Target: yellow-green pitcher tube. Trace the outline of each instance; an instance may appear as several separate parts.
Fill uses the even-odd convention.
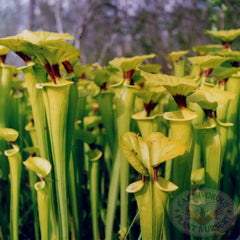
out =
[[[186,151],[184,155],[177,158],[171,161],[168,161],[166,167],[167,168],[171,169],[170,178],[173,182],[179,186],[179,191],[177,192],[182,192],[188,190],[190,186],[190,179],[192,167],[193,152],[194,142],[194,134],[193,130],[192,121],[196,118],[195,114],[187,118],[182,118],[180,111],[173,112],[168,112],[164,114],[164,118],[169,121],[170,125],[169,130],[169,136],[182,142],[186,147]],[[184,171],[179,171],[179,169],[184,169]]]
[[[13,66],[3,65],[0,68],[0,75],[1,73],[0,80],[0,128],[9,127],[9,117],[10,111],[9,106],[10,98],[10,94],[12,79],[14,71],[16,71],[16,67]]]
[[[236,74],[229,78],[226,84],[226,90],[236,95],[235,96],[229,103],[229,105],[227,115],[227,122],[233,123],[235,125],[234,126],[228,129],[227,138],[227,145],[226,149],[225,158],[226,160],[231,162],[231,164],[234,164],[237,159],[239,155],[239,151],[238,147],[239,141],[239,134],[236,134],[237,131],[238,133],[240,128],[239,123],[239,114],[240,90],[240,86],[239,82],[240,80],[240,76]]]
[[[188,106],[191,111],[195,112],[197,116],[192,122],[194,127],[194,140],[195,138],[194,147],[193,160],[192,167],[192,171],[194,171],[200,168],[202,168],[201,159],[201,140],[199,135],[199,131],[201,131],[195,127],[201,125],[203,121],[205,115],[202,109],[197,103],[189,102],[188,101]]]
[[[227,135],[229,128],[232,128],[233,126],[233,124],[231,123],[226,123],[227,121],[227,114],[228,110],[229,102],[228,102],[223,105],[220,105],[217,109],[217,118],[216,120],[221,124],[217,124],[217,131],[218,131],[221,143],[221,165],[223,162],[226,149],[227,141]]]
[[[69,99],[70,89],[73,82],[62,80],[62,82],[56,85],[52,82],[38,85],[39,88],[42,88],[43,98],[47,116],[48,128],[49,128],[51,143],[52,152],[56,183],[56,192],[58,208],[58,212],[60,228],[60,232],[59,239],[69,240],[68,212],[67,196],[66,175],[66,169],[67,165],[66,161],[67,153],[67,147],[69,143],[70,139],[67,139],[67,130],[68,124],[74,124],[74,122],[68,123],[69,116],[68,118]]]
[[[198,76],[201,70],[200,65],[198,64],[193,64],[191,70],[191,74],[189,75],[194,76]]]
[[[11,86],[12,82],[13,72],[16,71],[16,67],[6,65],[2,65],[1,67],[0,65],[0,128],[5,128],[10,127],[9,125],[10,115],[9,117],[10,111],[9,105],[10,101],[10,94]],[[1,158],[0,169],[2,169],[3,175],[4,177],[8,175],[8,163],[7,159],[3,154],[0,158]]]
[[[37,149],[39,147],[37,134],[36,129],[33,122],[31,120],[25,127],[25,131],[28,131],[32,142],[32,146],[36,148]]]
[[[221,173],[222,164],[221,163],[221,142],[219,134],[216,129],[217,128],[214,128],[210,129],[203,129],[200,131],[202,143],[203,151],[203,159],[205,171],[205,182],[204,187],[212,189],[219,190]]]
[[[152,239],[153,240],[158,240],[163,238],[167,211],[166,211],[168,200],[169,194],[164,192],[159,189],[156,183],[152,181],[147,181],[144,185],[143,189],[141,191],[134,194],[136,199],[139,211],[140,217],[140,223],[142,238],[144,240]]]
[[[18,130],[20,136],[23,136],[25,133],[24,127],[25,127],[27,115],[27,111],[26,110],[28,106],[27,105],[27,101],[26,97],[27,97],[23,89],[23,94],[21,94],[18,96],[16,96],[16,94],[11,96],[11,103],[10,101],[11,106],[10,123],[10,127]],[[27,141],[22,138],[20,138],[18,143],[21,149],[22,148],[24,147],[24,141]],[[12,103],[16,102],[15,103],[15,104]]]
[[[27,87],[32,108],[34,123],[36,129],[38,141],[40,152],[41,157],[48,159],[51,159],[50,156],[48,144],[48,140],[46,126],[46,115],[44,107],[43,102],[42,94],[40,90],[36,88],[36,84],[38,83],[42,83],[46,81],[46,73],[44,69],[39,66],[31,65],[21,68],[21,71],[23,71],[27,83]]]
[[[182,111],[168,112],[164,114],[164,118],[169,121],[170,126],[169,127],[169,137],[179,140],[186,148],[184,155],[178,157],[170,161],[166,162],[165,173],[166,178],[168,178],[173,182],[180,188],[175,192],[174,196],[190,189],[190,184],[192,167],[194,148],[194,134],[192,122],[198,115],[192,113],[192,115],[186,116],[192,112],[186,110]],[[173,229],[175,230],[170,232],[172,238],[182,240],[183,236],[182,232],[177,231],[179,230]],[[181,171],[182,168],[185,171]],[[185,116],[184,118],[183,113]]]
[[[134,114],[132,117],[137,123],[138,126],[140,131],[143,138],[147,138],[152,132],[158,132],[159,130],[160,123],[161,119],[161,114],[157,114],[149,117],[146,117],[144,113],[146,112],[144,110],[143,112],[139,112]]]
[[[209,126],[198,129],[199,138],[201,143],[200,144],[202,148],[202,159],[204,170],[204,182],[205,182],[203,186],[209,189],[212,189],[219,190],[222,164],[221,166],[221,157],[222,153],[221,152],[222,148],[221,145],[221,141],[218,130],[216,128],[216,124],[214,119],[208,119],[209,125]],[[215,236],[211,237],[205,238],[209,240],[215,239],[219,239],[219,237],[218,236],[214,237]],[[191,239],[195,239],[193,236]],[[191,202],[190,200],[190,204],[192,204]]]
[[[215,120],[213,119],[209,119],[210,126],[208,127],[198,129],[198,135],[200,143],[202,149],[201,150],[202,154],[201,156],[205,173],[204,174],[204,183],[203,187],[210,189],[219,190],[220,184],[221,173],[222,165],[222,152],[221,140],[219,132],[216,127]],[[219,236],[214,236],[212,237],[207,237],[206,239],[210,240],[215,239],[219,239]],[[193,237],[190,239],[199,239],[194,237]],[[210,125],[212,121],[213,125]],[[190,200],[190,204],[192,204],[191,202]]]
[[[236,187],[235,184],[233,184],[231,175],[232,176],[233,176],[236,168],[236,163],[234,163],[230,157],[230,153],[228,148],[225,147],[227,146],[229,147],[227,135],[228,135],[228,131],[233,131],[228,129],[230,128],[228,127],[218,127],[219,129],[222,148],[221,161],[221,162],[223,165],[223,170],[222,175],[223,173],[222,187],[223,191],[229,195],[230,195],[233,199],[235,190],[233,189]],[[225,140],[224,138],[225,136]]]
[[[137,203],[140,216],[140,223],[143,240],[149,240],[147,239],[156,240],[163,239],[165,224],[167,202],[169,193],[177,190],[178,186],[158,175],[163,174],[159,171],[160,164],[171,159],[183,154],[185,150],[185,148],[181,142],[177,140],[165,137],[162,133],[154,132],[149,135],[147,139],[144,139],[136,134],[131,132],[127,132],[121,136],[119,147],[128,160],[131,165],[142,175],[142,180],[139,180],[129,185],[126,190],[129,193],[134,193]]]
[[[185,75],[185,69],[186,61],[185,59],[183,60],[173,61],[174,71],[174,75],[178,77],[184,77]]]
[[[19,238],[19,209],[20,189],[21,178],[22,168],[22,159],[21,155],[19,151],[19,147],[16,145],[11,149],[7,150],[6,149],[4,153],[8,158],[9,162],[10,174],[10,178],[11,188],[10,192],[11,197],[10,200],[10,239],[13,240],[18,240]]]
[[[112,154],[115,149],[115,129],[114,114],[113,103],[114,93],[109,91],[102,91],[96,98],[98,102],[99,106],[99,108],[102,118],[104,126],[106,130],[106,134],[107,140],[111,150]]]
[[[137,91],[138,87],[129,85],[125,84],[127,85],[124,85],[117,99],[116,100],[117,121],[118,137],[119,137],[130,129],[130,123],[133,112],[134,107],[135,93]],[[119,229],[120,238],[123,239],[127,231],[128,219],[128,195],[126,191],[125,190],[128,185],[129,181],[129,166],[128,162],[121,152],[120,153],[120,231]]]
[[[29,158],[23,162],[23,163],[29,171],[31,173],[35,174],[35,176],[37,176],[42,180],[39,182],[35,182],[34,187],[34,192],[35,190],[37,200],[36,201],[38,204],[39,219],[41,234],[41,239],[59,239],[56,232],[51,229],[50,221],[52,217],[52,211],[51,207],[52,197],[52,178],[50,174],[52,167],[51,163],[46,159],[39,157],[34,157],[34,151],[33,153],[34,148],[30,149],[28,148],[27,150],[31,153]]]
[[[37,176],[34,172],[30,171],[28,172],[29,176],[29,182],[31,191],[32,201],[34,206],[37,205],[37,194],[35,189],[34,186],[37,181]],[[32,142],[33,148],[35,147],[37,152],[38,148],[38,141],[37,137],[36,130],[31,120],[25,127],[25,130],[28,131]],[[39,232],[39,226],[38,213],[36,208],[34,208],[33,210],[34,220],[35,239],[40,239]],[[35,155],[35,152],[34,153]]]
[[[46,82],[46,73],[44,69],[40,66],[34,64],[30,62],[27,66],[20,68],[23,73],[24,73],[27,84],[28,94],[29,92],[29,97],[32,109],[34,124],[36,131],[37,139],[34,139],[35,145],[37,142],[40,152],[40,156],[47,159],[51,160],[51,150],[49,137],[47,125],[46,112],[44,107],[43,98],[41,90],[36,87],[36,84]],[[51,196],[51,213],[52,229],[53,235],[57,235],[58,229],[57,231],[58,226],[56,222],[56,202],[54,192],[54,187],[50,187],[51,191],[52,191]]]
[[[48,183],[44,181],[40,181],[36,183],[35,182],[34,188],[36,189],[37,193],[38,207],[39,213],[39,217],[41,236],[41,240],[49,240],[50,236],[49,231],[49,211],[50,205],[49,196],[49,192],[47,184]]]
[[[230,100],[227,112],[227,116],[226,121],[234,124],[233,126],[227,129],[226,149],[225,150],[223,159],[224,169],[223,167],[224,173],[223,171],[224,176],[223,187],[224,192],[228,193],[232,198],[234,194],[234,187],[235,187],[232,183],[231,179],[231,175],[235,175],[235,169],[237,168],[236,164],[239,164],[238,158],[240,150],[239,144],[240,142],[239,134],[235,134],[240,132],[239,114],[240,112],[239,110],[240,104],[239,105],[240,99],[240,77],[239,73],[232,75],[228,80],[226,84],[226,90],[232,93],[235,97],[231,100]]]

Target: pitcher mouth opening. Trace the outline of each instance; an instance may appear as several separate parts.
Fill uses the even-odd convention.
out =
[[[187,117],[183,115],[181,111],[179,110],[180,111],[176,111],[168,112],[164,113],[163,116],[165,120],[181,122],[191,121],[197,118],[197,114],[196,114],[193,112],[189,110],[188,111],[188,115]]]
[[[49,87],[56,88],[56,87],[58,88],[69,85],[73,84],[73,82],[71,81],[63,80],[62,82],[58,84],[54,84],[53,82],[37,83],[36,86],[36,88],[41,89],[43,89],[45,87]]]
[[[162,113],[151,115],[153,116],[147,116],[147,115],[146,111],[142,111],[137,113],[136,112],[133,116],[132,114],[132,119],[140,121],[143,120],[153,120],[159,117],[162,117],[163,115]]]

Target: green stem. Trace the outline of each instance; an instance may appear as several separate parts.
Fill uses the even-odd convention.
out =
[[[74,128],[77,117],[77,113],[76,109],[78,108],[78,104],[81,104],[78,100],[78,88],[76,83],[75,83],[71,85],[69,96],[69,101],[67,125],[67,139],[68,139],[66,147],[66,158],[67,168],[68,180],[70,183],[70,192],[71,190],[70,197],[70,205],[72,209],[74,228],[75,238],[78,239],[80,238],[80,215],[82,214],[82,210],[80,206],[78,206],[78,188],[77,183],[78,183],[77,179],[79,175],[79,169],[81,169],[80,164],[75,160],[74,159],[72,152],[73,146],[74,132]]]
[[[17,127],[20,136],[22,136],[19,139],[19,144],[20,148],[23,148],[24,146],[24,136],[25,118],[26,117],[25,114],[26,109],[24,105],[24,102],[22,98],[18,98],[17,100],[18,106],[18,113],[17,111],[18,117],[17,115],[18,119],[18,129]]]
[[[195,129],[194,130],[195,141],[194,146],[193,160],[192,167],[192,171],[194,171],[201,168],[202,167],[201,158],[202,153],[201,152],[202,147],[201,146],[201,140],[199,132],[201,130]]]
[[[120,149],[118,148],[113,166],[112,173],[110,180],[108,197],[107,206],[106,220],[105,229],[105,239],[107,240],[111,240],[113,235],[113,228],[115,216],[117,200],[118,198],[119,189],[119,185],[120,177],[119,178],[120,170]]]
[[[99,159],[98,159],[94,161],[91,161],[90,168],[90,192],[91,210],[92,223],[93,239],[95,240],[99,240],[100,238],[99,228],[98,217],[98,211],[99,193],[98,195],[99,189]]]
[[[66,169],[68,181],[70,184],[70,205],[72,209],[73,218],[74,226],[74,230],[76,239],[80,239],[80,232],[79,215],[80,211],[79,211],[77,206],[78,198],[77,192],[76,177],[76,172],[75,168],[77,169],[78,164],[74,163],[73,157],[71,153],[73,144],[72,138],[74,127],[76,120],[76,112],[78,101],[77,102],[78,96],[78,91],[77,86],[76,84],[72,84],[70,88],[69,99],[68,116],[67,123],[67,129],[66,138],[68,139],[66,142]]]
[[[75,228],[79,227],[79,233],[80,237],[78,238],[81,238],[81,231],[85,230],[81,228],[83,221],[82,207],[83,205],[82,200],[82,195],[81,187],[84,181],[83,182],[84,172],[84,149],[83,142],[80,140],[74,140],[72,156],[73,159],[71,159],[70,158],[69,173],[70,173],[72,166],[71,165],[71,161],[73,160],[73,166],[74,174],[72,171],[71,174],[74,176],[70,176],[70,180],[75,182],[75,189],[76,193],[74,197],[76,198],[77,202],[77,212],[79,225]],[[72,210],[74,205],[75,204],[72,204]]]
[[[77,110],[77,119],[81,121],[80,125],[83,126],[83,120],[86,114],[86,96],[81,96],[81,91],[79,91],[78,95],[79,95],[78,99]]]
[[[7,231],[8,221],[6,217],[8,214],[5,209],[6,207],[5,199],[1,199],[3,198],[2,195],[4,195],[6,191],[3,191],[6,189],[2,188],[4,189],[1,189],[0,202],[0,212],[2,213],[2,217],[0,219],[0,239],[7,239],[8,233],[7,235]],[[7,184],[5,184],[7,188],[8,188]],[[7,198],[8,203],[9,202]],[[3,206],[4,204],[4,208]]]
[[[81,187],[84,181],[83,179],[84,173],[85,154],[84,151],[84,142],[81,140],[76,139],[76,136],[73,136],[73,148],[72,146],[73,162],[76,189],[76,193],[75,197],[77,201],[78,220],[79,224],[79,238],[81,238],[81,230],[83,231],[85,230],[81,228],[83,222],[82,205],[83,207],[82,198],[83,193],[82,195]],[[78,91],[77,110],[77,120],[80,120],[79,126],[82,131],[83,128],[83,120],[86,114],[86,97],[83,93],[81,96],[81,91]],[[69,177],[72,179],[73,177],[74,176]],[[77,226],[74,228],[77,229]]]
[[[11,116],[9,120],[9,126],[14,129],[19,130],[19,118],[20,118],[19,114],[19,110],[20,98],[11,97],[10,105],[11,111]]]
[[[34,207],[33,209],[34,223],[35,239],[38,240],[40,239],[39,231],[39,227],[38,212],[36,207],[37,205],[37,196],[35,188],[34,190],[34,185],[37,181],[37,176],[33,171],[29,171],[29,181],[31,192],[32,202]]]
[[[71,154],[69,162],[68,178],[69,186],[70,184],[69,191],[69,197],[72,214],[73,218],[74,230],[75,235],[75,239],[80,239],[80,231],[79,214],[79,208],[77,196],[78,196],[77,192],[77,188],[76,183],[77,185],[76,179],[74,166],[74,162],[72,154]]]
[[[219,134],[219,135],[221,142],[221,164],[223,163],[224,157],[226,151],[227,139],[227,134],[229,130],[229,128],[231,128],[234,126],[224,126],[217,124],[217,131]],[[220,105],[217,109],[217,118],[223,123],[227,121],[227,114],[229,103],[229,102],[223,105]]]
[[[99,105],[99,109],[101,114],[103,123],[106,130],[106,134],[108,143],[113,154],[113,150],[115,149],[115,125],[114,116],[113,101],[114,93],[112,92],[102,92],[101,94],[97,96],[97,100]]]
[[[233,184],[231,179],[235,174],[236,164],[238,164],[239,148],[238,143],[239,145],[239,134],[235,134],[240,131],[239,120],[239,110],[240,104],[239,106],[240,100],[240,87],[239,83],[240,79],[238,75],[232,75],[228,80],[226,86],[226,90],[230,92],[236,96],[229,102],[229,104],[227,114],[227,122],[233,123],[233,126],[227,130],[227,134],[226,149],[224,155],[224,170],[223,174],[224,174],[223,188],[224,192],[228,194],[232,197],[233,197],[234,193],[234,185],[238,185],[237,184]]]
[[[121,90],[119,98],[117,100],[117,119],[118,133],[118,137],[119,137],[124,133],[129,131],[130,127],[130,122],[133,112],[136,87],[132,86],[123,86],[122,90]],[[119,232],[120,236],[120,240],[124,238],[127,231],[128,219],[128,195],[126,191],[129,181],[129,166],[128,162],[121,152],[120,153],[120,228]]]
[[[8,148],[8,144],[7,141],[6,141],[0,137],[0,168],[2,172],[2,177],[0,177],[4,180],[7,180],[8,178],[9,170],[9,166],[7,157],[4,155],[4,151]]]
[[[226,159],[230,158],[233,159],[229,161],[234,162],[236,161],[238,151],[237,148],[238,134],[234,134],[239,131],[238,117],[238,113],[240,97],[240,90],[239,81],[240,81],[239,77],[235,76],[228,78],[228,80],[226,86],[226,90],[230,92],[236,96],[230,101],[227,114],[227,122],[233,123],[235,125],[231,128],[229,128],[227,138],[227,146]]]
[[[72,147],[73,142],[73,138],[74,128],[76,120],[76,112],[78,101],[77,102],[78,96],[78,91],[77,86],[74,82],[74,84],[71,84],[68,96],[68,101],[67,118],[66,133],[66,137],[67,141],[66,142],[66,153],[67,173],[68,171],[68,163],[70,158]]]
[[[202,168],[201,157],[202,154],[201,149],[202,149],[201,144],[201,138],[199,134],[200,129],[199,131],[196,127],[202,125],[203,121],[205,115],[202,109],[197,103],[189,102],[188,105],[191,110],[192,111],[196,113],[197,117],[192,121],[194,128],[194,134],[195,138],[194,147],[193,160],[192,167],[192,171]]]

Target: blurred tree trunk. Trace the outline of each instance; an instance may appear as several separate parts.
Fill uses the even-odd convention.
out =
[[[36,4],[36,0],[29,0],[28,16],[28,24],[27,28],[30,30],[33,30],[34,14],[34,12]]]
[[[55,15],[57,30],[59,33],[63,33],[64,32],[63,27],[61,15],[61,11],[62,1],[60,0],[56,0],[55,9]]]

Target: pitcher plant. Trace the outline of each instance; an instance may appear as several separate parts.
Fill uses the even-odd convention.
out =
[[[162,163],[185,153],[185,147],[180,141],[166,137],[160,133],[152,133],[146,140],[132,132],[127,132],[121,136],[120,145],[121,150],[128,160],[131,165],[142,175],[142,179],[129,185],[126,190],[129,193],[134,193],[137,203],[140,215],[140,221],[142,236],[142,240],[153,239],[163,239],[163,235],[165,224],[166,210],[169,193],[179,189],[176,185],[160,176],[161,172],[158,171],[161,163]]]
[[[7,141],[11,147],[11,148],[4,151],[4,153],[8,158],[9,164],[11,189],[10,190],[10,239],[17,240],[19,239],[19,211],[20,189],[21,182],[22,168],[22,159],[20,151],[18,145],[16,145],[15,141],[16,141],[18,137],[18,133],[16,130],[8,128],[1,128],[0,131],[0,137]]]

